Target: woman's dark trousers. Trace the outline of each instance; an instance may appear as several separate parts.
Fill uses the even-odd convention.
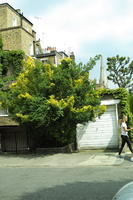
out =
[[[132,150],[131,142],[128,136],[121,135],[122,141],[121,147],[119,151],[119,155],[120,155],[125,145],[126,142],[131,152],[133,153],[133,148]]]

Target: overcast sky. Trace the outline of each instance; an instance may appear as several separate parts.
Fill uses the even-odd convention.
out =
[[[77,61],[81,61],[85,63],[89,60],[89,58],[94,56],[97,54],[102,54],[104,58],[104,62],[106,66],[106,58],[117,55],[126,56],[133,58],[133,0],[5,0],[0,0],[0,3],[8,3],[16,9],[20,8],[26,18],[27,17],[34,25],[34,29],[37,33],[37,37],[41,39],[41,43],[44,48],[48,46],[55,46],[59,50],[64,50],[67,52],[74,51]],[[93,70],[92,77],[95,77],[98,69]]]

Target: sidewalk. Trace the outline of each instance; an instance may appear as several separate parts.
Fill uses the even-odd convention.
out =
[[[57,167],[62,168],[67,167],[78,167],[97,166],[115,166],[123,164],[124,158],[118,158],[117,153],[115,152],[103,152],[95,151],[91,150],[93,151],[87,151],[75,153],[65,154],[66,153],[50,154],[21,154],[1,153],[0,156],[0,168],[9,167],[29,167],[27,168],[34,167]]]

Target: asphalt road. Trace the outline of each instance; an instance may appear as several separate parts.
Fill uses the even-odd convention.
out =
[[[110,166],[102,167],[94,167],[90,167],[74,168],[0,168],[0,200],[111,200],[115,193],[124,185],[129,182],[133,180],[132,167],[120,166],[116,166],[108,167]]]

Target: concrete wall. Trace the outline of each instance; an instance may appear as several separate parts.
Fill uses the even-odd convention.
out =
[[[30,50],[30,45],[34,46],[33,45],[33,40],[34,40],[33,36],[29,34],[25,31],[22,29],[21,32],[21,46],[22,50],[27,54],[25,55],[33,55],[33,49],[31,54]]]
[[[18,14],[14,12],[12,11],[14,10],[10,10],[7,6],[7,28],[16,26],[20,26],[21,24],[21,19],[19,15],[20,14]],[[16,20],[16,25],[13,25],[13,20]]]
[[[20,49],[24,51],[27,54],[25,55],[30,55],[30,44],[33,44],[33,40],[34,38],[24,30],[21,28],[13,28],[15,29],[10,29],[5,31],[1,31],[0,33],[2,37],[3,43],[3,49],[6,50],[20,50]]]
[[[28,23],[25,19],[22,19],[22,27],[31,34],[32,34],[32,25]]]
[[[0,33],[2,37],[3,45],[3,49],[6,50],[18,50],[22,48],[21,43],[21,28],[16,28],[18,29],[10,29],[5,31],[1,31]]]
[[[0,35],[2,36],[3,44],[3,49],[6,50],[20,50],[20,49],[24,51],[26,55],[32,55],[34,54],[32,48],[33,50],[33,41],[35,41],[35,35],[32,29],[32,24],[26,20],[23,16],[19,16],[21,15],[13,10],[13,9],[6,5],[6,6],[1,5],[0,8]],[[14,24],[12,23],[15,22]]]

